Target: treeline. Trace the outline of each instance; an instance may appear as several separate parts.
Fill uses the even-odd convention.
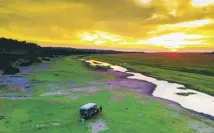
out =
[[[0,70],[4,70],[4,74],[14,74],[19,72],[19,66],[28,66],[33,64],[34,63],[38,63],[44,61],[49,61],[53,58],[59,57],[62,56],[67,56],[77,54],[101,54],[118,53],[122,53],[118,51],[106,50],[86,49],[67,48],[59,47],[42,47],[34,43],[23,41],[13,40],[15,39],[0,38]]]
[[[214,54],[214,52],[206,52],[203,54]]]
[[[42,55],[54,55],[52,54],[63,55],[80,54],[101,54],[116,53],[120,53],[120,51],[106,50],[88,49],[78,49],[74,48],[56,47],[42,47],[34,43],[30,43],[30,42],[14,40],[15,39],[0,38],[0,45],[1,45],[0,49],[0,53],[6,53],[23,54],[28,54],[30,53]]]

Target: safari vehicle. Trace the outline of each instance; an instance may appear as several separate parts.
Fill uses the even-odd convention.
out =
[[[83,119],[86,119],[96,115],[100,113],[101,111],[102,113],[102,107],[98,107],[95,103],[89,103],[87,104],[86,104],[80,107],[80,114]]]

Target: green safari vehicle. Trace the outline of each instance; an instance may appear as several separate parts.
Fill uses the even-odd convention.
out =
[[[97,103],[88,103],[80,107],[80,117],[81,115],[82,119],[86,119],[96,115],[100,113],[101,111],[102,113],[102,107],[99,107],[95,104]]]

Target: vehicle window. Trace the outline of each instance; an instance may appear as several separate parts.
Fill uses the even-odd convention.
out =
[[[88,114],[88,111],[86,110],[85,109],[84,114]]]

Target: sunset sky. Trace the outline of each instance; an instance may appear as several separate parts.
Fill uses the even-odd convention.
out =
[[[214,0],[0,0],[0,37],[4,37],[35,42],[42,46],[56,46],[65,47],[88,48],[111,49],[119,50],[140,51],[214,51]]]

